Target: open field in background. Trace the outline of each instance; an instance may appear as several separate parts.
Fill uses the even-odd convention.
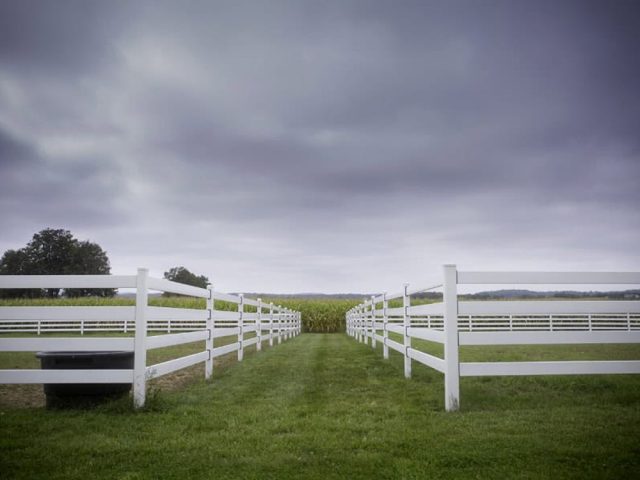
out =
[[[331,298],[310,298],[296,297],[286,298],[278,297],[270,298],[266,296],[261,300],[267,304],[271,302],[302,313],[302,325],[304,333],[326,333],[345,332],[345,315],[348,310],[360,303],[365,298],[357,299]],[[31,299],[0,299],[0,306],[69,306],[73,305],[82,306],[130,306],[135,304],[135,299],[126,297],[102,298],[94,297],[85,298]],[[205,299],[180,296],[165,297],[157,296],[151,296],[148,303],[153,306],[184,308],[205,309]],[[411,305],[418,305],[432,303],[437,299],[418,296],[411,298]],[[238,306],[231,303],[216,301],[215,308],[219,310],[237,310]],[[389,300],[389,308],[395,308],[402,307],[402,299]],[[255,312],[256,308],[245,304],[245,312]],[[540,297],[535,299],[541,300],[554,298]],[[378,303],[377,308],[381,309],[382,304]]]
[[[249,354],[242,363],[225,362],[215,369],[212,383],[203,382],[202,369],[179,389],[160,389],[144,412],[135,412],[118,402],[93,410],[64,411],[0,408],[0,462],[4,478],[318,478],[554,478],[634,478],[640,470],[640,376],[608,376],[465,378],[461,380],[462,412],[443,412],[443,375],[414,363],[414,379],[404,380],[401,355],[392,353],[389,361],[382,360],[380,344],[375,351],[345,335],[303,335],[274,348],[266,348],[259,354]],[[468,359],[478,359],[471,350]],[[577,349],[571,354],[582,359]],[[618,346],[607,347],[618,352]]]
[[[266,297],[261,300],[268,304],[269,302],[302,312],[303,332],[321,333],[340,332],[345,331],[345,314],[349,309],[358,304],[360,300],[337,299],[273,298]],[[135,304],[134,298],[118,297],[110,298],[84,297],[86,298],[30,299],[0,299],[0,306],[130,306]],[[153,306],[201,309],[205,309],[205,300],[196,298],[175,296],[171,297],[165,297],[151,296],[148,303]],[[231,303],[216,301],[215,308],[219,310],[237,310],[238,306]],[[257,308],[245,305],[245,312],[255,312]]]
[[[37,298],[31,299],[27,298],[5,299],[0,299],[0,307],[3,306],[131,306],[135,305],[135,298],[131,297],[120,297],[116,296],[111,298],[97,297],[61,298]],[[206,308],[205,299],[192,297],[180,296],[171,296],[167,297],[157,296],[149,296],[149,305],[163,307],[202,309]],[[227,302],[215,301],[215,308],[219,310],[237,310],[237,304]],[[255,311],[255,307],[249,305],[245,305],[245,311]]]
[[[303,332],[314,333],[324,333],[345,332],[345,315],[347,311],[362,301],[360,300],[338,299],[315,299],[293,298],[291,299],[278,299],[273,301],[287,308],[301,312],[302,318]]]

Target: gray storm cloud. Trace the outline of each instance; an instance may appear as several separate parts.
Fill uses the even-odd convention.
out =
[[[409,280],[417,285],[438,276],[441,263],[456,263],[468,269],[639,269],[640,139],[640,9],[635,2],[342,2],[4,2],[0,6],[0,250],[21,247],[33,233],[48,226],[71,229],[76,236],[96,241],[108,251],[115,273],[130,273],[138,266],[149,266],[155,276],[178,264],[213,278],[220,288],[237,291],[379,291]]]

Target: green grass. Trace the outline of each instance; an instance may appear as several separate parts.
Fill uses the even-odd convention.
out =
[[[414,379],[403,379],[401,356],[392,351],[390,361],[383,361],[379,345],[376,351],[344,335],[302,335],[258,354],[251,354],[241,363],[227,363],[216,368],[212,383],[203,382],[200,375],[182,388],[152,395],[149,409],[134,413],[120,401],[93,410],[63,411],[5,408],[0,411],[0,469],[3,478],[169,478],[251,478],[262,479],[311,478],[408,478],[531,478],[636,478],[640,469],[640,376],[469,378],[461,381],[462,412],[443,412],[443,376],[414,362]],[[546,356],[545,350],[533,347],[530,354]],[[469,359],[489,353],[465,352]],[[580,357],[594,354],[574,351],[570,354]],[[619,353],[619,346],[610,346],[611,350]],[[638,349],[620,355],[638,354]]]

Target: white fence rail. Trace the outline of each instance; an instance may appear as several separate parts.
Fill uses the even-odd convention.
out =
[[[404,355],[404,375],[410,378],[413,359],[445,374],[445,407],[449,411],[458,409],[460,403],[459,376],[539,375],[640,373],[640,360],[617,361],[475,362],[459,362],[459,345],[518,345],[640,343],[640,301],[584,301],[580,300],[560,301],[461,301],[458,297],[458,285],[465,284],[546,284],[616,284],[631,285],[640,284],[640,273],[628,272],[595,273],[561,272],[458,272],[454,265],[445,265],[443,272],[443,284],[410,291],[407,284],[402,292],[391,295],[374,296],[346,313],[346,330],[349,335],[376,348],[377,342],[382,343],[383,358],[388,359],[390,348]],[[443,288],[443,302],[411,306],[411,295],[436,289]],[[440,358],[412,347],[413,338],[444,344],[444,358]],[[402,342],[389,339],[389,332],[402,335]],[[402,307],[388,307],[391,300],[402,300]]]
[[[237,351],[238,361],[242,360],[246,348],[252,345],[259,351],[266,340],[272,346],[301,333],[301,313],[273,304],[215,291],[211,285],[205,289],[149,277],[147,269],[139,269],[137,275],[127,276],[94,275],[26,276],[0,276],[0,289],[35,288],[136,288],[136,306],[111,307],[99,306],[86,307],[72,306],[56,307],[0,306],[0,323],[4,332],[71,332],[108,331],[133,332],[135,337],[26,337],[0,336],[0,352],[37,351],[134,351],[134,368],[129,370],[34,370],[30,369],[0,370],[0,383],[133,383],[134,406],[140,407],[145,403],[146,381],[200,363],[205,363],[205,378],[210,379],[213,369],[214,358]],[[148,290],[154,290],[192,296],[206,299],[206,309],[190,309],[148,306]],[[205,340],[205,351],[147,366],[147,350],[178,345]],[[215,299],[237,304],[237,311],[215,310]],[[236,342],[216,347],[215,339],[234,335]],[[149,336],[149,332],[159,329],[169,332],[187,330],[179,333]],[[246,312],[246,305],[254,307],[256,312]]]

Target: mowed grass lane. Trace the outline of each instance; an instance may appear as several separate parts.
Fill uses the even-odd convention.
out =
[[[212,383],[198,382],[178,391],[152,396],[149,410],[135,413],[118,403],[92,411],[47,411],[43,409],[4,409],[0,414],[0,470],[2,478],[275,478],[554,478],[632,478],[640,472],[640,379],[630,376],[495,379],[462,379],[462,413],[444,413],[442,375],[416,364],[412,381],[403,379],[401,357],[392,352],[390,361],[383,361],[379,353],[341,334],[306,334],[235,363],[216,369]],[[519,392],[518,384],[527,395],[511,402],[504,391]]]

